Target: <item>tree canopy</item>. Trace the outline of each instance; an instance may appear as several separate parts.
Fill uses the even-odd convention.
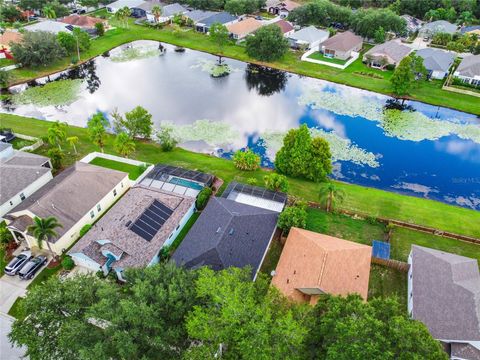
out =
[[[41,66],[46,66],[59,59],[65,55],[64,49],[58,43],[56,35],[48,32],[40,31],[35,32],[27,32],[25,33],[21,42],[12,44],[11,50],[16,60],[26,66],[38,67]]]
[[[246,40],[246,50],[249,56],[262,61],[274,61],[280,59],[289,49],[289,41],[284,37],[280,27],[274,24],[273,24],[261,27],[255,34],[248,36]]]
[[[150,138],[152,134],[153,130],[153,126],[152,115],[144,108],[140,106],[137,106],[123,116],[117,111],[112,112],[112,116],[114,119],[114,127],[117,132],[125,132],[132,138]]]

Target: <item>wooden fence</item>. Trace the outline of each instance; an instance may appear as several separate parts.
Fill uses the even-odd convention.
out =
[[[409,270],[410,265],[407,263],[401,261],[390,259],[384,259],[373,257],[371,259],[371,263],[376,264],[387,267],[392,268],[396,270],[404,272],[408,272]]]

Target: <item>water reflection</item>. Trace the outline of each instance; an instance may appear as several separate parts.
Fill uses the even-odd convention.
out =
[[[247,146],[261,155],[263,165],[270,167],[286,131],[306,123],[313,133],[328,140],[335,156],[333,177],[344,181],[438,200],[480,209],[480,186],[475,181],[457,181],[453,179],[480,179],[480,125],[478,116],[410,101],[400,101],[383,95],[309,78],[294,75],[256,65],[251,65],[228,59],[221,59],[233,70],[227,77],[215,78],[197,66],[201,62],[218,62],[218,57],[190,50],[178,54],[171,45],[165,45],[166,52],[158,56],[158,43],[139,42],[129,46],[151,46],[156,56],[147,56],[149,48],[139,52],[143,57],[114,61],[126,47],[119,48],[79,67],[12,88],[11,93],[23,92],[28,86],[37,87],[49,82],[67,79],[83,79],[82,90],[76,102],[59,106],[16,105],[6,98],[2,99],[1,110],[47,120],[59,120],[80,126],[86,126],[88,118],[99,111],[109,115],[116,107],[121,114],[141,105],[152,114],[155,126],[170,124],[182,141],[182,146],[197,151],[228,157],[236,150]]]

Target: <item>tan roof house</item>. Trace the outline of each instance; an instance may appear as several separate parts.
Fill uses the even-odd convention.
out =
[[[18,43],[22,41],[23,37],[23,35],[19,32],[10,31],[6,30],[3,34],[0,35],[0,49],[4,49],[9,50],[10,48],[10,44],[13,43]]]
[[[59,254],[73,244],[79,236],[79,232],[84,225],[93,223],[100,216],[130,187],[130,181],[127,173],[81,162],[77,162],[76,164],[66,169],[28,197],[6,215],[7,227],[11,232],[17,242],[25,242],[28,247],[37,247],[37,240],[28,232],[28,227],[32,224],[35,217],[44,218],[54,216],[63,227],[56,229],[58,236],[49,240],[50,245],[53,251]]]
[[[292,228],[289,234],[274,275],[272,282],[284,295],[293,300],[300,302],[308,302],[314,306],[318,300],[319,295],[324,294],[340,295],[345,296],[352,293],[358,293],[363,299],[367,299],[371,257],[371,247],[366,245],[344,240],[326,235],[297,228]]]
[[[404,45],[395,40],[391,40],[386,42],[382,44],[378,44],[365,53],[363,57],[363,61],[369,63],[370,66],[379,68],[383,68],[387,65],[398,65],[402,59],[409,55],[413,50],[409,47]]]
[[[352,52],[358,52],[361,50],[363,42],[361,37],[356,35],[349,31],[337,34],[320,44],[320,50],[325,56],[335,58],[342,60],[347,60],[352,56]]]
[[[260,28],[263,24],[259,21],[250,17],[235,23],[228,25],[227,28],[229,32],[231,37],[236,40],[240,40],[245,38],[248,35],[253,33]]]

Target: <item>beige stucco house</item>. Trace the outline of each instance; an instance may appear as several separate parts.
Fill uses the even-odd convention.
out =
[[[352,57],[352,52],[359,52],[362,48],[363,42],[362,38],[349,31],[337,34],[320,44],[320,50],[325,56],[334,58],[342,60],[346,60]]]
[[[57,229],[58,237],[50,239],[50,246],[55,253],[60,254],[70,247],[78,239],[81,228],[87,224],[93,224],[130,186],[130,181],[126,173],[80,162],[76,164],[66,169],[24,201],[6,215],[7,227],[11,232],[17,242],[24,242],[29,248],[38,246],[37,241],[28,231],[28,227],[32,224],[35,217],[44,218],[54,216],[63,227]]]

